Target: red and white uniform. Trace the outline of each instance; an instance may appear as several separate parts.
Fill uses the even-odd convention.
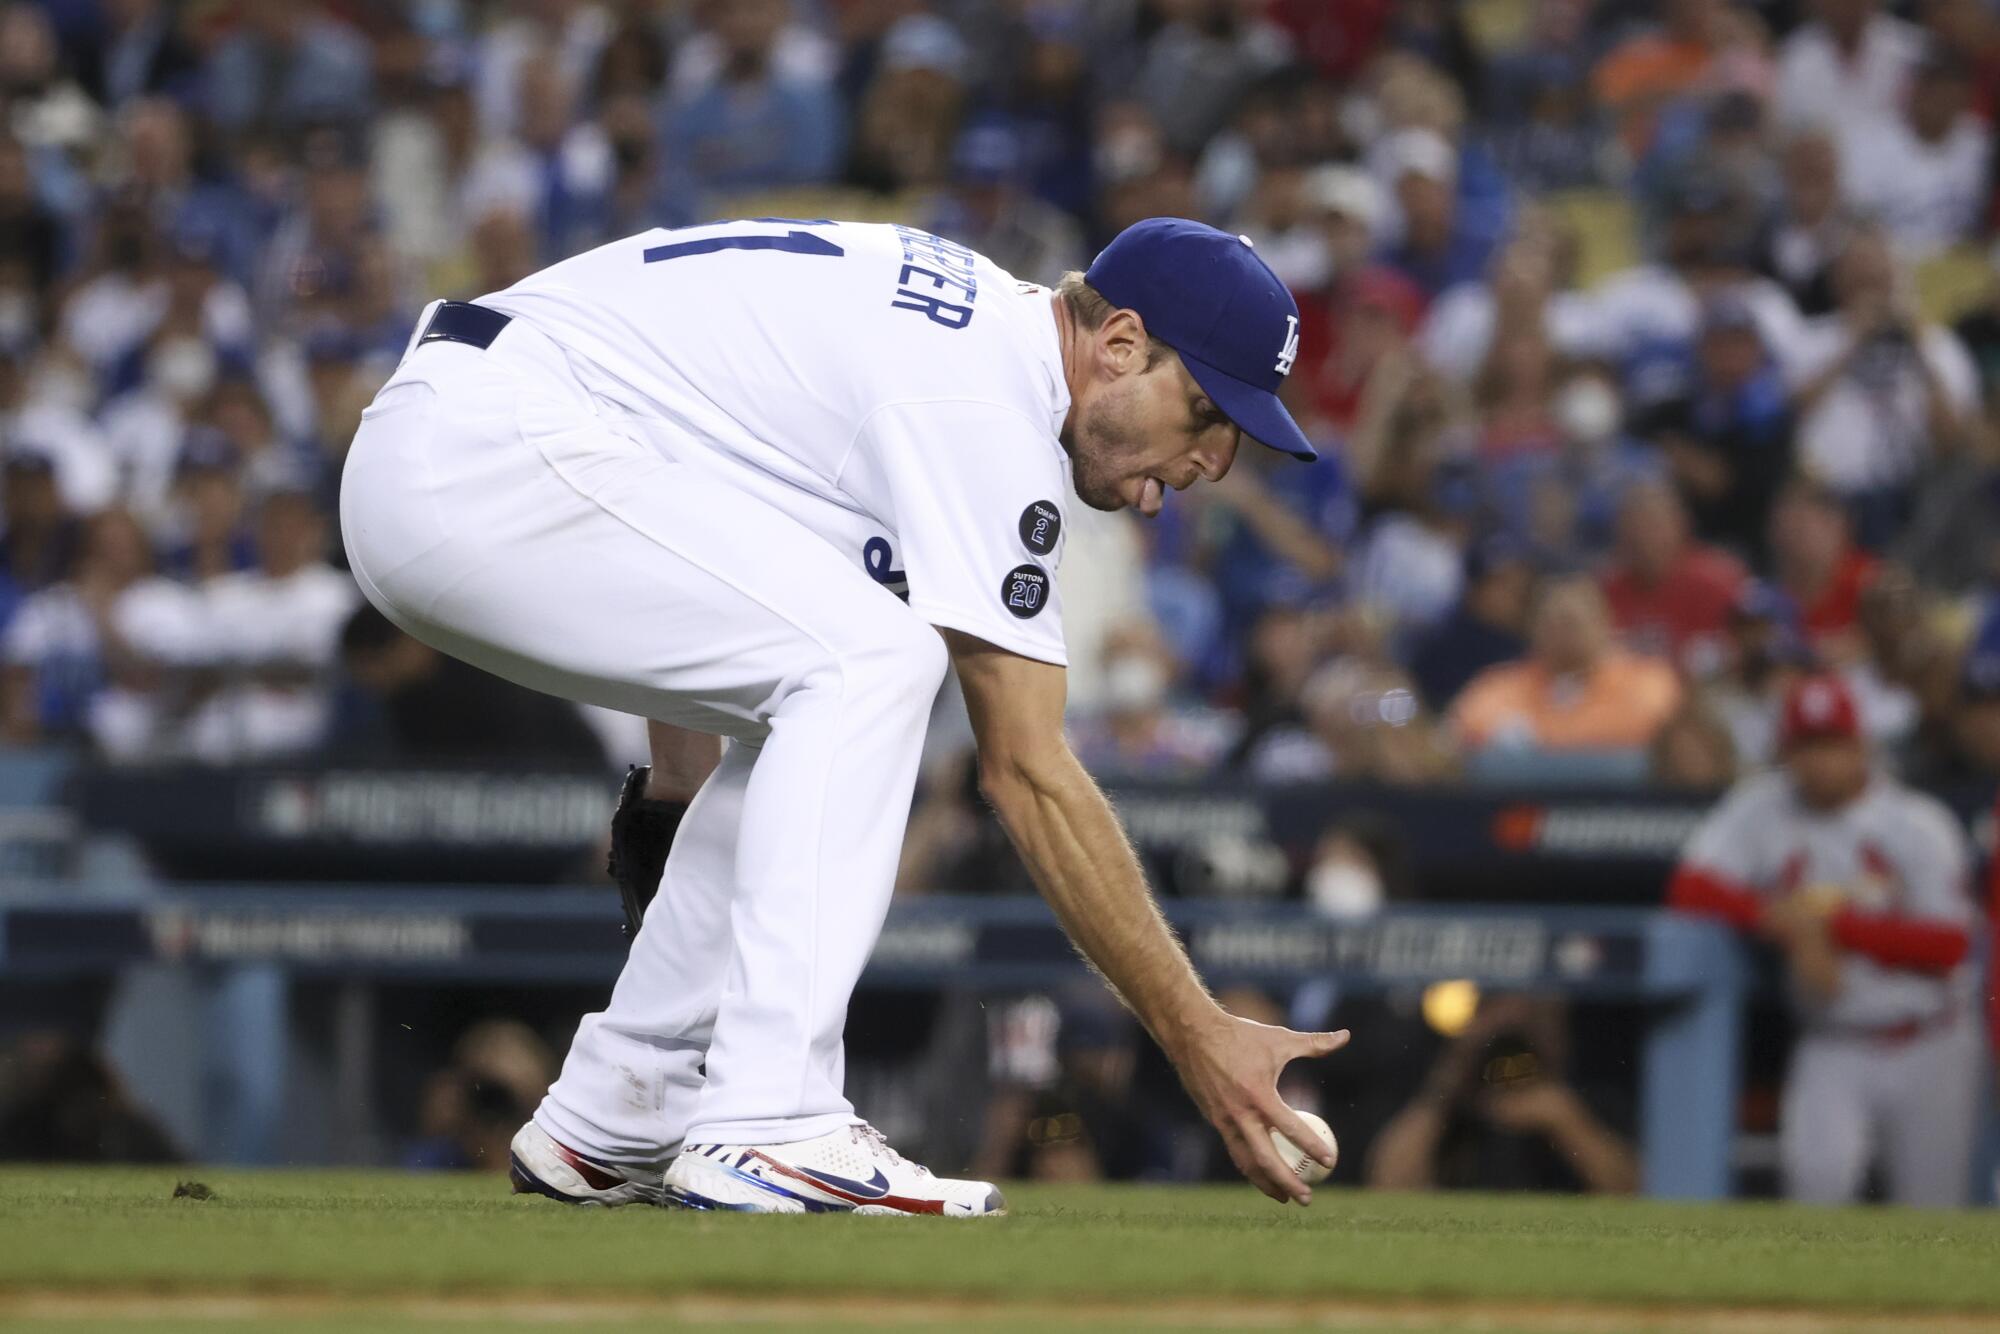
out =
[[[1892,1196],[1902,1203],[1945,1205],[1964,1202],[1969,1179],[1979,1061],[1975,972],[1968,959],[1976,912],[1969,892],[1970,848],[1960,824],[1941,803],[1882,774],[1841,810],[1816,811],[1797,799],[1789,774],[1776,771],[1741,781],[1692,836],[1670,889],[1671,906],[1722,918],[1749,932],[1757,928],[1770,904],[1798,892],[1840,895],[1828,925],[1843,956],[1839,992],[1827,1001],[1797,995],[1804,1031],[1788,1074],[1782,1111],[1781,1150],[1788,1191],[1797,1198],[1830,1201],[1857,1196],[1874,1151],[1883,1153]]]
[[[1987,906],[1989,934],[1986,985],[1986,1011],[1989,1037],[1996,1055],[1996,1064],[2000,1064],[2000,846],[1996,846],[1988,860]],[[1996,830],[2000,830],[2000,802],[1996,802],[1993,818]]]

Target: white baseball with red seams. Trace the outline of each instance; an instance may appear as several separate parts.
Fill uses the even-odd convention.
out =
[[[1333,1168],[1333,1164],[1323,1164],[1279,1131],[1273,1129],[1270,1133],[1275,1148],[1290,1170],[1307,1185],[1317,1184],[1327,1179]],[[1322,1137],[1330,1153],[1337,1163],[1338,1143],[1330,1125],[1322,1118],[1311,1112],[1294,1108],[1294,1114],[1310,1128]]]

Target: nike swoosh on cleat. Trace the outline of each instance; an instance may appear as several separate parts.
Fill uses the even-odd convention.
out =
[[[625,1178],[609,1171],[558,1142],[550,1141],[559,1157],[576,1172],[585,1184],[596,1190],[609,1190],[625,1183]]]
[[[880,1199],[888,1194],[889,1181],[884,1172],[878,1168],[874,1171],[871,1181],[865,1183],[794,1165],[794,1170],[816,1182],[841,1192],[864,1199]]]
[[[887,1175],[877,1168],[870,1183],[861,1183],[785,1163],[758,1150],[750,1149],[747,1155],[760,1161],[772,1172],[836,1196],[851,1205],[876,1202],[900,1212],[927,1214],[942,1214],[944,1206],[942,1199],[921,1199],[889,1195]]]

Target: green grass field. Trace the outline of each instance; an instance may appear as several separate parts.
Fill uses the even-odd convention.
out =
[[[1091,1327],[1437,1330],[2000,1330],[2000,1215],[1455,1196],[1408,1197],[1322,1191],[1310,1210],[1280,1209],[1245,1188],[1015,1187],[1009,1219],[959,1223],[902,1219],[720,1217],[647,1209],[589,1212],[507,1195],[501,1178],[337,1172],[199,1172],[213,1199],[173,1199],[173,1170],[0,1170],[0,1325],[10,1329],[429,1328],[551,1323],[585,1329],[700,1328],[757,1325],[1064,1330]]]

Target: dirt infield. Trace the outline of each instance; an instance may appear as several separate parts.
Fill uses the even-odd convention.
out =
[[[659,1298],[578,1299],[555,1294],[488,1298],[473,1296],[348,1297],[326,1294],[44,1292],[0,1294],[0,1323],[13,1327],[282,1324],[294,1326],[365,1324],[372,1328],[480,1325],[691,1329],[772,1326],[807,1327],[962,1327],[1053,1331],[1096,1327],[1157,1330],[1272,1329],[1505,1332],[1542,1330],[1548,1334],[1598,1334],[1669,1330],[1691,1334],[1914,1334],[1918,1331],[2000,1331],[2000,1318],[1974,1314],[1872,1315],[1802,1308],[1658,1307],[1615,1304],[1320,1299],[1145,1302],[998,1303],[886,1296],[865,1298],[851,1296],[758,1298],[735,1294],[692,1294]]]

